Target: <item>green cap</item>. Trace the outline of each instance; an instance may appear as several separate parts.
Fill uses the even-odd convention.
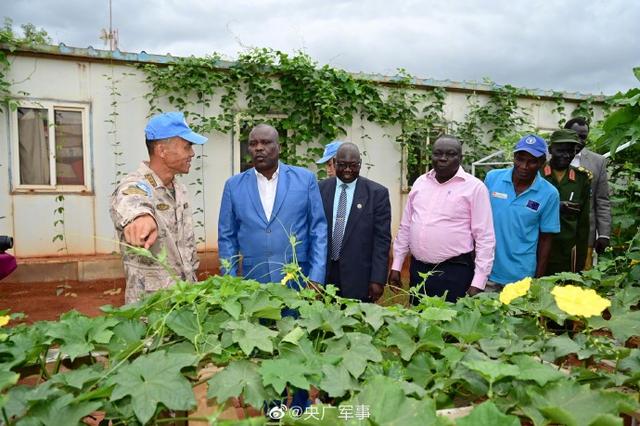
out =
[[[568,129],[561,129],[553,132],[549,140],[549,144],[551,145],[555,143],[573,143],[577,144],[581,143],[580,139],[576,131]]]

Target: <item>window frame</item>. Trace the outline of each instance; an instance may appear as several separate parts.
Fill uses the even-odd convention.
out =
[[[18,100],[17,108],[10,111],[10,136],[12,193],[92,193],[92,157],[89,120],[90,116],[90,104],[81,102],[28,99]],[[23,184],[20,180],[20,152],[18,122],[18,108],[46,109],[49,129],[49,161],[50,185],[30,184]],[[84,185],[63,185],[57,183],[56,153],[55,116],[55,111],[81,112],[81,118]]]
[[[412,186],[409,182],[409,177],[410,173],[408,162],[409,152],[409,148],[406,144],[401,151],[401,170],[400,168],[401,175],[401,193],[408,194],[411,190]],[[424,142],[426,147],[431,146],[439,136],[445,134],[446,126],[434,126],[429,132]],[[431,166],[428,166],[427,169],[420,174],[421,175],[429,171]],[[426,161],[428,165],[430,164],[430,158],[427,158]]]

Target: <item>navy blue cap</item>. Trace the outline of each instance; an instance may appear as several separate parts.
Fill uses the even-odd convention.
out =
[[[532,134],[528,134],[530,135],[526,135],[518,141],[513,152],[516,153],[516,152],[525,151],[538,158],[544,155],[548,154],[548,149],[545,141],[542,137]]]

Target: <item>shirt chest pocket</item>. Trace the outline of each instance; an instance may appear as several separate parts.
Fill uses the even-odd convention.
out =
[[[516,207],[518,222],[519,226],[521,226],[525,229],[531,230],[539,228],[540,214],[541,206],[536,203],[532,205],[530,202],[524,201],[523,203],[519,203]]]
[[[158,222],[159,228],[159,233],[161,237],[166,237],[166,233],[176,233],[178,226],[177,218],[175,209],[169,205],[161,202],[158,202],[155,207],[156,207],[155,217]]]
[[[470,218],[469,202],[463,197],[457,197],[450,193],[446,192],[433,197],[430,205],[433,206],[433,211],[439,216],[457,220],[464,220]]]

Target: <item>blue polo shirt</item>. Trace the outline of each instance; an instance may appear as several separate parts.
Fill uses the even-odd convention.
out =
[[[559,193],[556,188],[538,174],[530,187],[516,197],[512,176],[513,168],[489,171],[485,179],[485,183],[489,191],[492,210],[496,241],[495,256],[493,267],[489,280],[502,285],[517,281],[525,277],[533,277],[537,266],[537,248],[539,233],[560,233]]]

